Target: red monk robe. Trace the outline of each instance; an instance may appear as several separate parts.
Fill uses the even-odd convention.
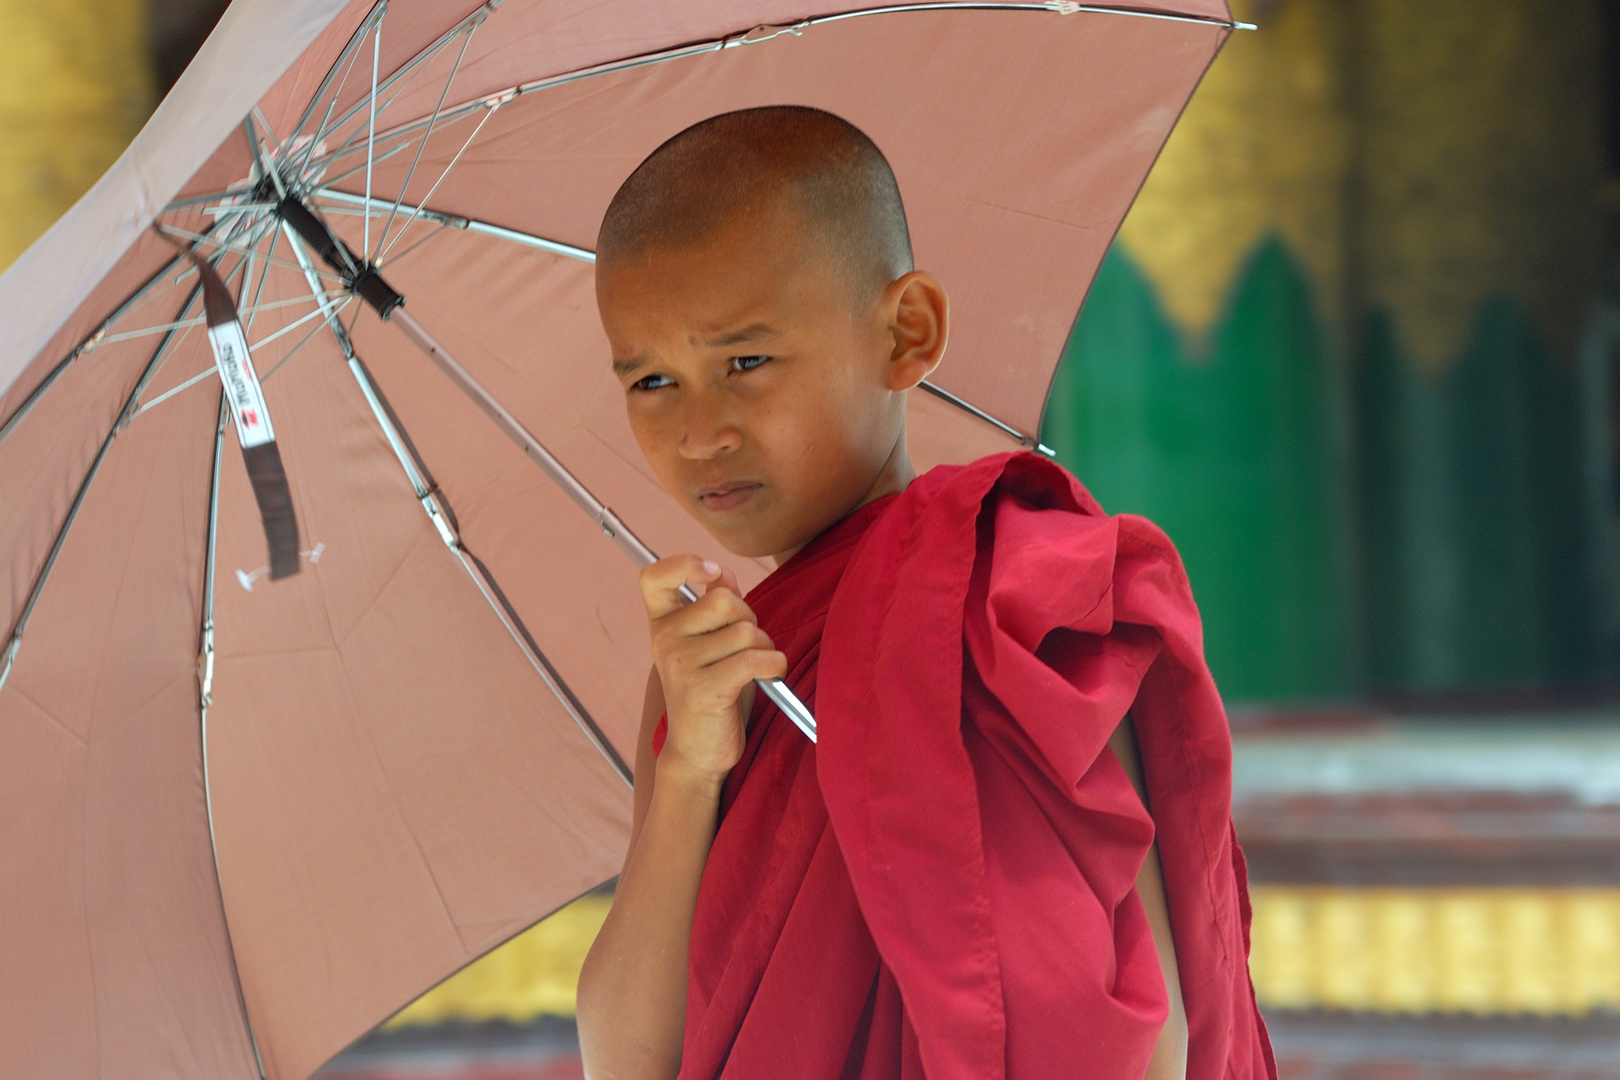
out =
[[[742,759],[729,776],[694,918],[682,1077],[977,1080],[1038,1077],[1141,1078],[1169,1006],[1145,910],[1132,886],[1156,830],[1189,1027],[1188,1080],[1275,1078],[1275,1066],[1248,979],[1246,874],[1230,821],[1230,742],[1224,711],[1202,657],[1200,623],[1180,561],[1161,531],[1138,517],[1108,518],[1072,476],[1024,452],[931,471],[900,494],[869,504],[819,537],[749,594],[748,602],[789,662],[788,682],[819,718],[818,746],[760,698]],[[1106,741],[1128,709],[1133,719],[1153,815],[1150,819]]]

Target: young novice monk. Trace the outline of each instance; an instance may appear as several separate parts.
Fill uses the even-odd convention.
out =
[[[722,114],[661,145],[622,185],[601,224],[596,275],[599,307],[637,441],[664,487],[734,555],[772,557],[779,568],[743,600],[731,572],[693,556],[667,557],[641,574],[654,656],[636,755],[633,830],[614,905],[579,980],[578,1023],[586,1072],[594,1078],[1081,1078],[1229,1080],[1275,1076],[1248,979],[1245,875],[1230,823],[1230,744],[1222,707],[1202,658],[1200,625],[1181,564],[1165,536],[1140,518],[1109,518],[1067,472],[1030,453],[1005,454],[916,476],[906,452],[905,398],[943,356],[949,315],[944,287],[914,265],[899,191],[882,153],[854,126],[816,109],[776,107]],[[754,691],[753,679],[783,677],[818,716],[816,745]],[[677,596],[683,583],[705,594],[688,607]]]

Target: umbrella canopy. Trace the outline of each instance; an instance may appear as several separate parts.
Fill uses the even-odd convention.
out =
[[[766,103],[817,105],[860,125],[890,157],[908,208],[918,264],[938,274],[955,299],[952,346],[930,389],[913,393],[910,441],[920,468],[1034,443],[1050,378],[1091,276],[1186,100],[1233,25],[1223,0],[1069,4],[920,4],[866,10],[812,0],[564,4],[525,0],[239,0],[141,135],[97,187],[0,279],[0,893],[0,1076],[302,1077],[434,983],[617,871],[628,831],[630,758],[649,653],[637,580],[615,545],[469,399],[286,227],[276,203],[289,196],[380,266],[409,309],[488,391],[655,550],[725,556],[659,487],[634,446],[595,311],[589,249],[617,185],[662,139],[713,113]],[[260,514],[214,368],[196,268],[174,252],[174,239],[208,259],[236,296],[297,514],[301,573],[271,582]],[[745,564],[745,586],[769,569]]]

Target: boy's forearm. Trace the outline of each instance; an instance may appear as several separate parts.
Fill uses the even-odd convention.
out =
[[[660,762],[646,819],[620,879],[611,912],[587,958],[580,978],[577,1010],[582,1054],[588,1076],[595,1078],[670,1080],[678,1072],[683,1038],[691,929],[701,875],[715,833],[720,785],[712,779],[685,775],[676,761]]]

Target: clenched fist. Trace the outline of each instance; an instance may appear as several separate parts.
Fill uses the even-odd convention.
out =
[[[782,678],[786,672],[786,659],[758,624],[754,614],[742,598],[734,574],[696,555],[667,556],[641,571],[640,581],[649,620],[653,658],[663,689],[668,718],[667,737],[659,759],[660,770],[674,766],[690,773],[693,778],[718,786],[741,758],[745,737],[745,725],[753,700],[755,679]],[[704,593],[696,603],[684,604],[678,591],[683,584]]]

